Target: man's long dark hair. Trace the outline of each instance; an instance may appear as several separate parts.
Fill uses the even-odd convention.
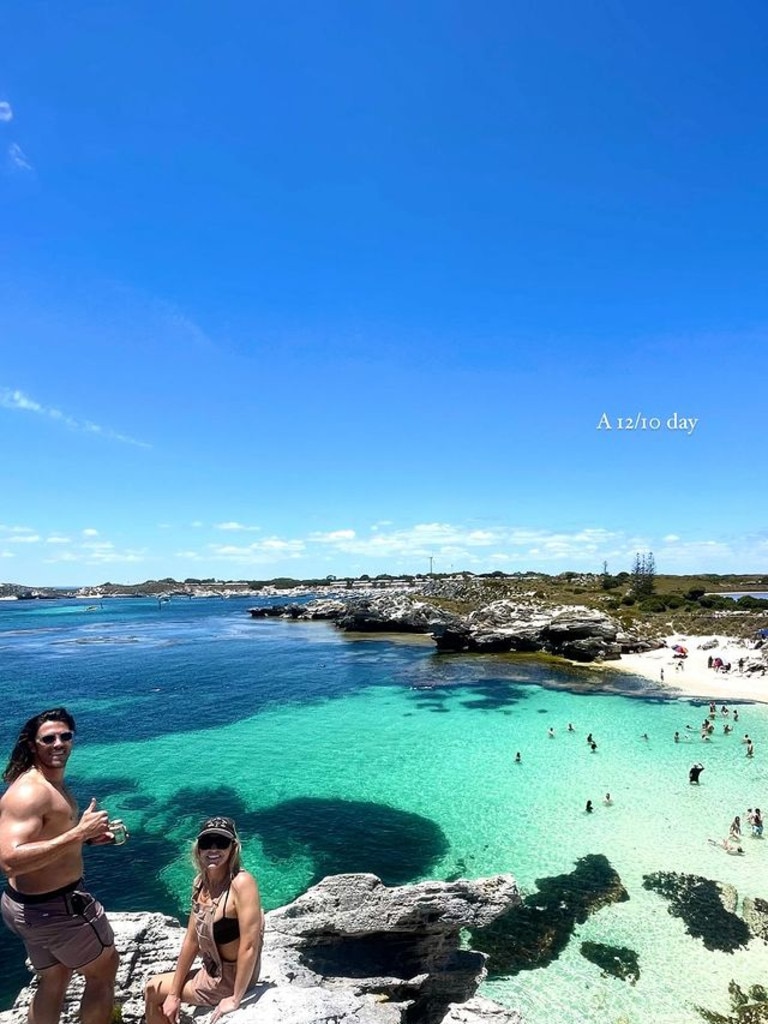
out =
[[[71,714],[63,707],[58,707],[41,712],[28,720],[21,729],[7,765],[3,774],[3,779],[10,784],[34,765],[34,743],[40,726],[47,722],[62,722],[74,733],[76,729],[75,721]]]

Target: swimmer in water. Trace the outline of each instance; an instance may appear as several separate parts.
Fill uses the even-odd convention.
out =
[[[591,800],[587,800],[585,810],[586,813],[592,813],[593,811],[593,805]]]
[[[732,839],[728,838],[727,839],[719,840],[709,839],[708,842],[713,846],[724,849],[727,854],[734,855],[743,855],[744,851],[741,845],[735,842]]]

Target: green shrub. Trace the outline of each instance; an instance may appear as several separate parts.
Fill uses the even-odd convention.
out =
[[[664,598],[654,596],[644,598],[640,601],[639,608],[645,612],[656,613],[665,611],[667,607]]]

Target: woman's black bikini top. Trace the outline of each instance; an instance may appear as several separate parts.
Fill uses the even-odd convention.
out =
[[[229,918],[226,917],[226,907],[231,885],[226,891],[221,918],[213,922],[212,929],[212,937],[217,946],[220,946],[239,939],[240,935],[239,921],[237,917]]]
[[[237,917],[231,918],[226,918],[226,907],[230,890],[228,887],[225,897],[221,918],[214,922],[212,932],[215,943],[219,946],[233,941],[240,938],[240,934],[239,921]]]

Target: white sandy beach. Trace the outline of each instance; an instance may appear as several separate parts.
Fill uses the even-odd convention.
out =
[[[718,702],[727,704],[729,700],[740,699],[768,703],[768,673],[745,671],[750,664],[766,665],[761,650],[755,650],[752,643],[734,638],[675,634],[666,638],[666,647],[638,654],[624,655],[617,661],[606,662],[605,667],[631,673],[645,678],[673,692],[686,696],[712,698]],[[731,663],[731,672],[725,673],[708,667],[709,656]],[[686,659],[674,658],[674,645],[682,645],[688,652]],[[738,666],[739,658],[744,660],[744,671],[740,672]],[[713,638],[718,641],[712,646]]]

